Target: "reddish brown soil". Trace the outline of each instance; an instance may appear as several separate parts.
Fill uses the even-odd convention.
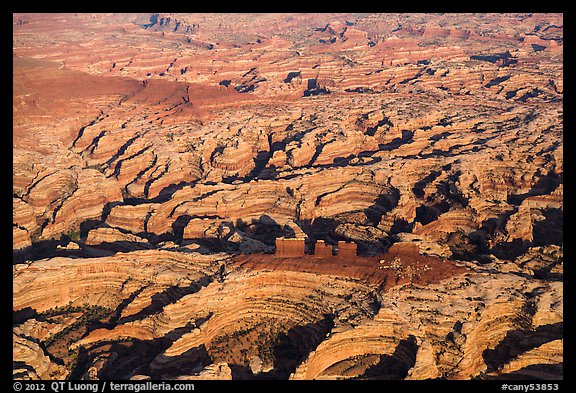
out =
[[[397,285],[409,282],[419,284],[426,284],[435,283],[447,278],[464,273],[469,269],[457,265],[450,260],[421,255],[414,256],[398,254],[397,264],[401,266],[396,269],[388,268],[393,262],[395,254],[384,254],[372,257],[363,257],[357,256],[353,259],[336,256],[328,258],[322,258],[309,255],[302,257],[284,258],[266,254],[237,255],[232,260],[232,264],[244,268],[260,270],[277,270],[294,271],[343,277],[363,281],[369,284],[381,286],[385,290]]]

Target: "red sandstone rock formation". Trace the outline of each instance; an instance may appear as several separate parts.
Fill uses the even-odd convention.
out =
[[[418,245],[414,243],[410,242],[398,242],[400,243],[395,243],[388,249],[388,253],[394,255],[400,254],[413,257],[418,255],[420,250]]]
[[[354,258],[357,254],[357,244],[352,242],[348,242],[340,241],[339,240],[337,248],[338,247],[337,255],[340,257],[345,257],[343,258],[350,257]]]
[[[276,238],[276,256],[281,257],[295,257],[304,256],[305,250],[305,239],[301,238],[289,239],[291,238]]]
[[[558,378],[562,376],[563,184],[563,15],[550,13],[504,14],[60,14],[13,14],[13,122],[14,378],[79,378],[144,379],[247,378],[259,373],[294,379],[375,378]],[[317,241],[314,256],[305,254],[305,239],[348,240],[332,258],[330,246]],[[298,360],[281,353],[294,341]],[[76,368],[70,353],[78,355],[82,344],[84,353]]]
[[[315,246],[314,256],[321,258],[327,258],[332,257],[333,251],[333,246],[326,244],[323,240],[320,240],[316,241]]]

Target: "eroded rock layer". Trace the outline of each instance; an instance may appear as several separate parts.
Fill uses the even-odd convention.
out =
[[[498,272],[494,267],[402,254],[381,258],[311,257],[297,260],[269,255],[234,256],[149,250],[91,259],[55,258],[15,267],[14,319],[15,363],[27,366],[14,368],[17,378],[153,379],[191,379],[216,374],[215,378],[367,379],[500,378],[511,375],[550,379],[562,377],[563,302],[562,283],[530,278],[518,271]]]
[[[562,376],[563,186],[563,14],[510,14],[37,14],[13,14],[13,153],[14,378],[173,378],[412,379],[527,378],[556,379]],[[296,251],[275,253],[278,238],[303,240]]]

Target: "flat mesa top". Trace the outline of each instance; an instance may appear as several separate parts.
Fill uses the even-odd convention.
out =
[[[409,282],[421,284],[433,283],[466,272],[467,268],[457,265],[455,261],[422,255],[396,254],[383,254],[378,256],[368,257],[357,256],[353,257],[342,256],[320,257],[308,254],[296,257],[280,257],[268,254],[235,255],[232,259],[232,265],[250,269],[262,270],[303,272],[307,273],[343,277],[361,281],[371,285],[383,286],[386,290],[392,286]]]

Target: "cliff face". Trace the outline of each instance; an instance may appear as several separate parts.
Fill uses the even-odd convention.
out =
[[[303,257],[305,254],[305,238],[285,238],[276,238],[276,244],[275,255],[278,257]]]
[[[323,14],[13,14],[13,225],[15,376],[19,378],[106,378],[205,377],[344,378],[501,378],[520,376],[555,378],[561,374],[563,243],[563,14]],[[68,349],[84,362],[73,374]],[[315,245],[315,255],[304,255],[305,245]],[[306,239],[296,246],[287,239]],[[332,245],[338,245],[338,254],[332,258]]]

